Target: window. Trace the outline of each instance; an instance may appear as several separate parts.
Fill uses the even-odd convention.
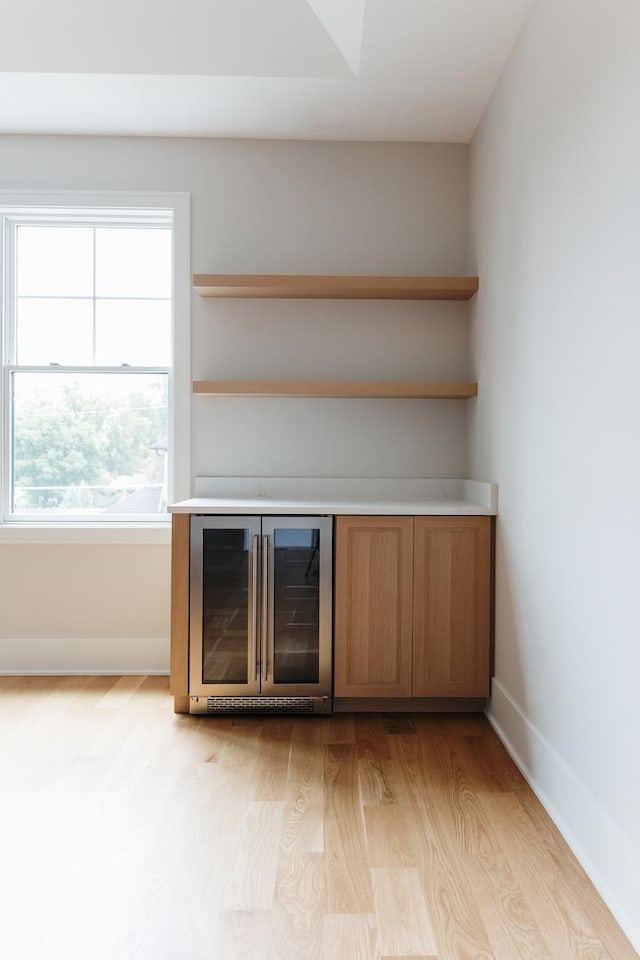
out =
[[[175,418],[174,309],[174,209],[95,207],[34,207],[0,209],[4,245],[3,458],[2,497],[4,522],[31,524],[72,523],[138,523],[167,520],[166,503],[174,497]]]

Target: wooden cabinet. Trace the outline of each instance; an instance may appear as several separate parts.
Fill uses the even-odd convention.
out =
[[[391,701],[430,700],[460,701],[486,697],[489,692],[490,654],[492,518],[488,517],[449,517],[337,516],[335,534],[335,568],[334,697],[364,704],[365,699],[386,701],[391,709],[404,709]],[[171,686],[177,712],[188,712],[189,542],[189,515],[173,514]]]
[[[489,673],[491,569],[491,517],[365,517],[343,516],[336,518],[335,597],[335,696],[350,698],[480,698],[489,695]]]
[[[340,516],[336,518],[335,545],[335,609],[334,692],[337,697],[411,697],[411,677],[413,602],[413,517],[374,517]]]
[[[489,517],[415,517],[414,524],[413,673],[412,692],[416,697],[485,697],[489,691],[490,638],[491,542],[491,522]]]

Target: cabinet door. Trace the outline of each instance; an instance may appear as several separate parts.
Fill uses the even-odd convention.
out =
[[[489,517],[416,517],[414,532],[414,632],[413,695],[423,697],[483,697],[489,694],[491,541],[491,521]]]
[[[336,519],[335,590],[335,695],[339,697],[411,697],[412,590],[413,572],[413,519],[409,517],[375,517],[341,516]]]

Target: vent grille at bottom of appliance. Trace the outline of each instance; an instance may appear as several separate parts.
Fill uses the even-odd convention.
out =
[[[331,699],[327,697],[235,697],[231,696],[223,697],[203,697],[191,696],[190,701],[190,714],[240,714],[244,713],[279,714],[324,714],[331,713]]]

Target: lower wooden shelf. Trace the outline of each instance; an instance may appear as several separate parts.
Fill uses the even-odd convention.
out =
[[[467,399],[477,396],[478,386],[476,382],[402,382],[380,381],[235,381],[193,381],[193,393],[197,395],[208,395],[228,397],[293,397],[328,398],[384,398],[407,399]]]
[[[465,301],[471,299],[478,289],[478,277],[438,276],[377,276],[303,275],[228,275],[198,274],[193,276],[193,287],[201,297],[254,298],[370,299],[449,300]]]

